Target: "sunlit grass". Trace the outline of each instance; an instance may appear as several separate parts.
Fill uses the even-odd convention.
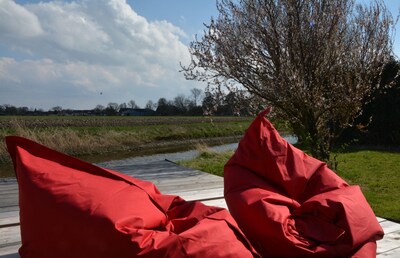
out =
[[[218,152],[207,149],[200,149],[199,154],[195,159],[189,160],[179,161],[180,165],[192,168],[220,176],[223,176],[223,168],[225,164],[233,154],[233,151]]]
[[[339,154],[338,159],[339,163],[338,170],[338,174],[344,178],[350,183],[359,185],[371,206],[378,216],[399,220],[400,220],[400,153],[380,151],[373,151],[365,150],[363,151],[356,151]]]

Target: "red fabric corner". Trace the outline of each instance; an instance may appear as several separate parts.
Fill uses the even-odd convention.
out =
[[[224,173],[225,198],[231,213],[256,250],[264,257],[362,257],[376,257],[376,246],[375,241],[383,237],[383,231],[359,187],[349,185],[322,162],[306,154],[288,143],[281,137],[273,126],[264,116],[270,111],[266,110],[260,114],[250,126],[240,143],[235,153],[225,166]]]
[[[257,256],[231,216],[225,209],[207,206],[199,202],[187,202],[176,196],[164,195],[150,182],[142,181],[117,172],[101,168],[47,148],[30,140],[18,137],[6,137],[6,143],[13,162],[19,186],[19,198],[22,246],[19,251],[21,257],[69,257],[108,257],[231,257],[250,257]]]

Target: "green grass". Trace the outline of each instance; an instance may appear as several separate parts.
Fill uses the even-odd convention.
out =
[[[400,153],[387,152],[383,151],[372,151],[364,150],[362,151],[358,151],[343,153],[339,154],[338,159],[339,163],[338,170],[338,174],[345,179],[351,184],[356,184],[360,186],[365,196],[376,213],[379,216],[400,221],[400,181],[399,177],[400,173]]]
[[[42,117],[0,117],[0,138],[10,135],[15,135],[25,137],[67,154],[76,156],[101,154],[115,152],[133,151],[162,144],[163,146],[180,144],[185,141],[207,139],[221,137],[241,136],[254,118],[248,117],[136,117],[69,117],[44,116]],[[4,142],[0,141],[0,164],[10,162]]]
[[[372,208],[376,214],[378,216],[398,221],[400,221],[400,153],[396,152],[374,151],[365,150],[358,151],[339,153],[337,159],[339,162],[337,173],[349,183],[353,185],[359,185]],[[223,167],[232,155],[232,151],[219,153],[210,151],[202,151],[200,155],[194,159],[180,162],[181,165],[218,175],[223,177]]]
[[[220,152],[216,152],[207,150],[203,150],[195,159],[189,160],[178,161],[180,165],[192,168],[213,174],[219,176],[223,176],[223,168],[225,164],[233,154],[233,151]]]

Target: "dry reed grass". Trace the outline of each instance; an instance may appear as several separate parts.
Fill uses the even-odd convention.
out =
[[[203,122],[204,118],[190,118],[182,118],[183,123],[179,125],[178,118],[174,118],[173,124],[154,124],[155,118],[148,120],[149,124],[145,124],[146,120],[142,119],[140,125],[121,125],[125,120],[106,119],[104,125],[97,125],[83,126],[82,123],[86,124],[89,120],[85,118],[79,119],[77,118],[69,120],[63,125],[56,119],[47,117],[43,118],[25,118],[2,120],[4,122],[0,126],[0,139],[8,135],[14,135],[27,138],[61,152],[74,156],[104,154],[105,153],[140,149],[144,146],[161,146],[165,143],[175,145],[181,144],[192,139],[211,139],[217,137],[224,137],[228,136],[241,135],[247,127],[250,121],[249,117],[245,122],[221,122],[213,125]],[[0,163],[8,163],[10,160],[4,142],[0,142]],[[116,121],[120,121],[115,125],[111,125]],[[195,122],[189,125],[188,121]],[[61,117],[61,121],[66,120]],[[166,121],[166,117],[161,120]],[[96,123],[100,122],[95,119]]]
[[[18,136],[30,139],[46,146],[52,149],[71,155],[75,155],[103,153],[118,148],[120,148],[121,144],[126,145],[136,144],[139,142],[138,137],[140,136],[124,131],[115,131],[113,130],[105,131],[100,134],[93,134],[84,130],[74,130],[68,127],[54,127],[43,130],[43,128],[31,128],[24,126],[22,120],[13,120],[10,128],[4,129],[6,128],[0,129],[0,137],[3,139],[12,132],[12,135]],[[10,161],[8,155],[5,143],[4,142],[0,144],[0,162],[4,163]]]
[[[196,143],[194,147],[197,152],[198,150],[199,154],[206,153],[214,152],[212,153],[216,152],[215,151],[211,149],[210,148],[207,144],[203,143]]]

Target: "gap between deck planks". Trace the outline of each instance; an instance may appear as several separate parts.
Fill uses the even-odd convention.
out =
[[[177,195],[188,201],[199,200],[208,205],[228,208],[223,197],[223,178],[199,171],[179,166],[169,161],[154,161],[154,162],[129,165],[108,166],[107,168],[115,170],[143,180],[151,181],[159,188],[162,193]],[[8,182],[0,182],[0,258],[12,258],[19,257],[17,252],[20,245],[19,215],[18,200],[18,189],[15,180]],[[378,241],[377,257],[381,258],[384,257],[395,258],[400,257],[400,224],[389,221],[382,218],[377,218],[385,232],[385,236],[383,240]]]

